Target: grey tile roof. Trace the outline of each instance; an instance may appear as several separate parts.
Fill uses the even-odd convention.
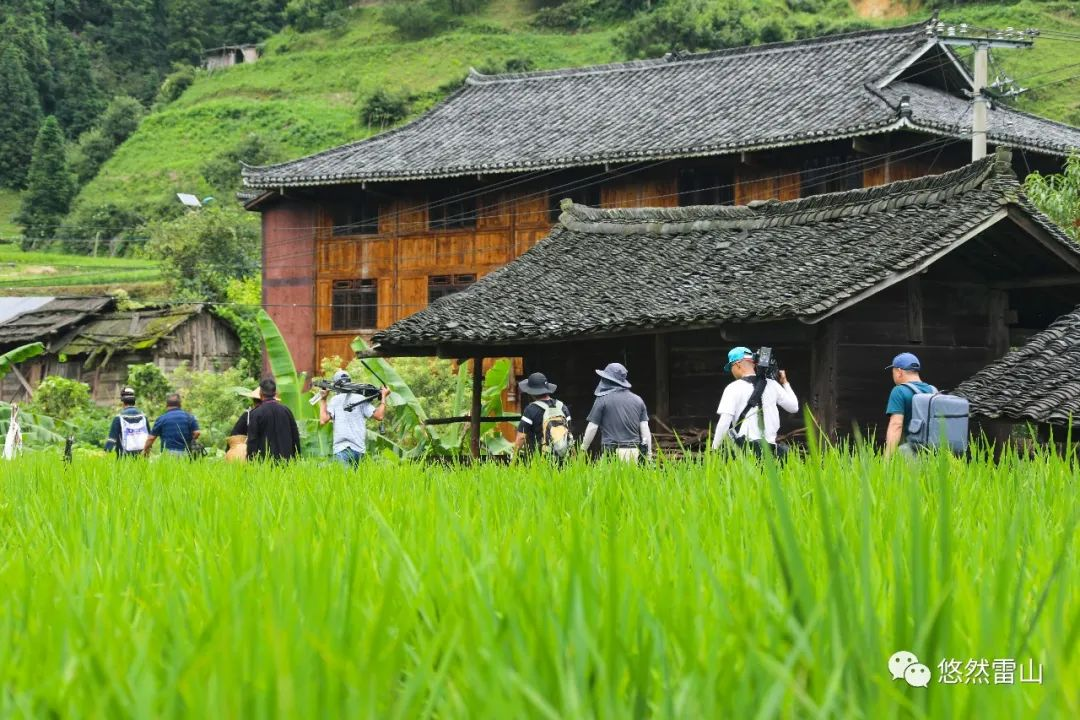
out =
[[[989,365],[959,386],[954,392],[970,399],[972,413],[983,417],[1047,423],[1080,425],[1080,377],[1076,374],[1080,365],[1080,307],[1053,322],[1050,327],[1034,336],[1022,347],[1012,350],[1001,359]]]
[[[602,210],[566,203],[560,222],[551,235],[514,261],[483,278],[466,291],[445,298],[373,336],[382,351],[443,345],[512,345],[671,328],[796,318],[812,322],[866,292],[871,292],[941,253],[1008,205],[1036,214],[1023,198],[1005,153],[948,173],[875,187],[784,202],[757,202],[745,207],[711,206]],[[1058,230],[1053,235],[1066,251],[1080,257],[1080,249]]]
[[[375,137],[290,162],[244,170],[244,183],[251,188],[329,184],[369,180],[404,180],[508,172],[729,153],[878,133],[907,126],[962,138],[968,135],[960,115],[967,101],[937,89],[910,84],[900,72],[928,53],[923,63],[950,76],[954,87],[970,83],[950,52],[935,44],[924,23],[896,28],[835,35],[815,39],[600,66],[520,74],[488,76],[472,73],[463,87],[415,121]],[[1080,144],[1080,130],[1011,111],[993,110],[991,141],[1019,138],[1022,145],[1058,154]],[[901,113],[899,98],[906,93],[912,99],[912,118]],[[902,87],[878,86],[897,76]],[[921,70],[912,79],[930,82]]]
[[[111,297],[91,296],[85,297],[71,296],[55,298],[44,304],[10,318],[0,324],[0,348],[7,349],[11,347],[37,341],[48,342],[62,333],[74,328],[88,319],[112,307],[116,301]]]

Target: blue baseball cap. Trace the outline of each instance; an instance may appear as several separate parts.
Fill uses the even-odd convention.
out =
[[[729,372],[734,364],[746,358],[753,358],[753,352],[748,348],[741,345],[730,350],[727,355],[728,362],[725,366],[724,371]]]
[[[903,352],[894,357],[891,363],[886,369],[896,368],[909,371],[916,370],[920,370],[921,366],[919,359],[913,354],[908,352]]]

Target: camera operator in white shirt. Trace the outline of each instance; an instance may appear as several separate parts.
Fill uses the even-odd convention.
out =
[[[714,451],[724,445],[748,446],[756,453],[760,455],[762,438],[771,445],[774,455],[783,455],[784,448],[777,448],[776,438],[780,426],[779,407],[794,414],[798,409],[798,400],[787,379],[786,372],[780,369],[776,374],[776,380],[758,377],[757,359],[751,349],[741,346],[732,349],[728,354],[728,361],[725,370],[731,372],[736,379],[725,388],[717,411],[719,418],[712,444]],[[754,401],[755,390],[764,382],[758,403]]]

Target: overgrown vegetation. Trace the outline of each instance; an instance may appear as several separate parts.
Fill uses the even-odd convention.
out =
[[[1039,208],[1075,240],[1080,241],[1080,155],[1073,154],[1067,161],[1065,171],[1060,174],[1045,175],[1035,172],[1029,175],[1025,182],[1025,192]]]

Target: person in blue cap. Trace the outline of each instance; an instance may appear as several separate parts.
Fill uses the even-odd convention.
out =
[[[890,393],[885,413],[889,416],[884,449],[885,455],[889,456],[899,449],[905,454],[914,454],[915,449],[906,442],[908,428],[912,413],[912,399],[916,393],[915,387],[922,393],[938,392],[935,387],[922,381],[920,376],[921,364],[918,358],[910,352],[904,352],[895,356],[885,370],[890,370],[893,382],[895,386]]]
[[[747,447],[760,454],[762,440],[772,446],[774,455],[782,456],[784,448],[777,447],[777,436],[780,426],[779,407],[794,414],[798,409],[798,400],[787,379],[786,370],[778,371],[776,380],[759,377],[754,353],[748,347],[738,346],[729,350],[725,372],[731,372],[735,380],[726,387],[717,410],[718,420],[712,446],[715,451],[725,443]]]

